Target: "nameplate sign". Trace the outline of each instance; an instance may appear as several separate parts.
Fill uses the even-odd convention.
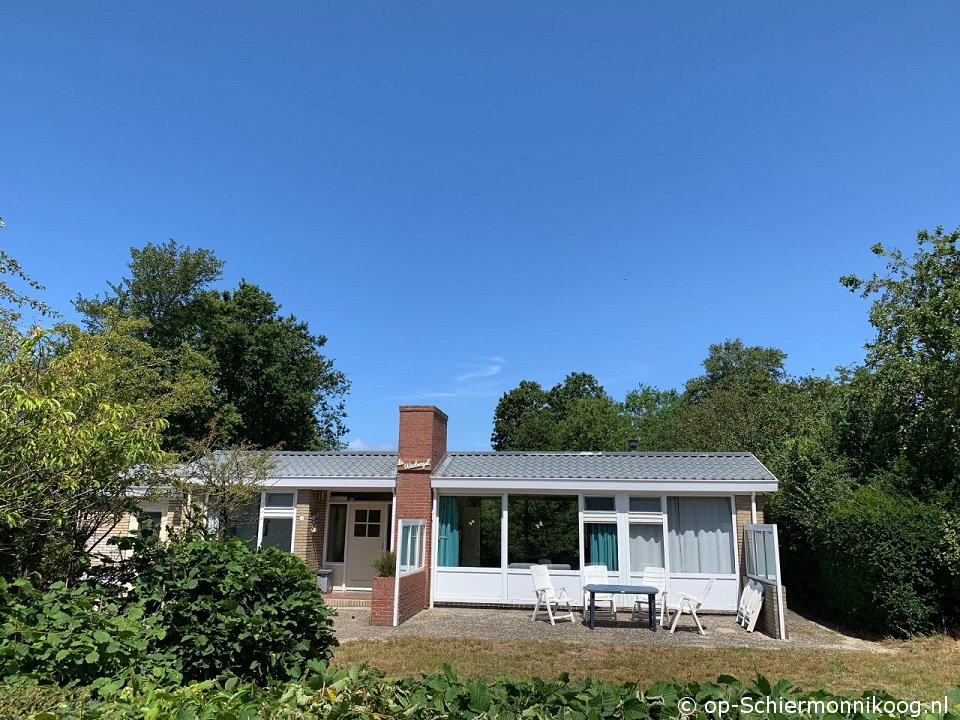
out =
[[[404,471],[413,470],[431,470],[431,459],[429,458],[421,460],[405,460],[401,458],[397,461],[397,468]]]

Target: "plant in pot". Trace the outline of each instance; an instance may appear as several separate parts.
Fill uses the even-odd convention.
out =
[[[378,577],[391,577],[395,576],[396,564],[396,556],[394,552],[386,551],[377,557],[371,564],[375,571]]]

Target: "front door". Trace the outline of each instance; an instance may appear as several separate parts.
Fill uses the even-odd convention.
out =
[[[374,575],[372,563],[387,547],[386,537],[387,531],[387,504],[375,503],[350,503],[347,534],[346,586],[356,588],[371,588]]]

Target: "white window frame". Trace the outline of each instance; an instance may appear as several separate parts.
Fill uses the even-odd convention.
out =
[[[298,503],[298,490],[292,490],[293,500],[291,507],[266,507],[266,500],[267,492],[282,494],[289,494],[288,490],[278,491],[265,491],[260,493],[260,510],[258,523],[257,542],[257,548],[262,547],[263,540],[264,522],[265,519],[291,519],[290,550],[288,551],[294,554],[296,533],[296,511]]]
[[[159,512],[161,516],[158,537],[161,541],[165,541],[168,537],[169,523],[169,501],[159,501],[155,502],[137,502],[140,509],[145,512]],[[134,513],[129,513],[128,535],[133,535],[137,533],[140,528],[138,519]]]
[[[426,531],[425,533],[426,524],[424,520],[400,519],[398,523],[396,564],[396,576],[399,577],[421,571],[425,566],[424,550]],[[408,528],[416,528],[415,539],[410,546],[406,547],[408,557],[403,559],[404,547],[404,531]]]

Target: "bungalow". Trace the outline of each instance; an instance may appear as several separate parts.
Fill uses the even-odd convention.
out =
[[[763,522],[763,494],[777,489],[777,480],[751,453],[533,452],[446,452],[447,416],[434,406],[401,406],[398,452],[275,452],[276,471],[236,533],[261,546],[276,546],[295,553],[316,569],[331,569],[333,589],[371,593],[371,622],[396,625],[422,609],[437,604],[533,605],[530,564],[547,564],[556,587],[563,587],[572,599],[582,598],[582,566],[599,563],[607,565],[611,582],[637,582],[648,564],[666,568],[668,590],[699,594],[709,577],[715,581],[703,609],[735,613],[746,572],[743,539],[745,526]],[[372,561],[389,548],[397,551],[397,578],[375,578]],[[772,622],[778,624],[783,594],[771,592]],[[155,506],[149,510],[174,522],[175,508]]]

